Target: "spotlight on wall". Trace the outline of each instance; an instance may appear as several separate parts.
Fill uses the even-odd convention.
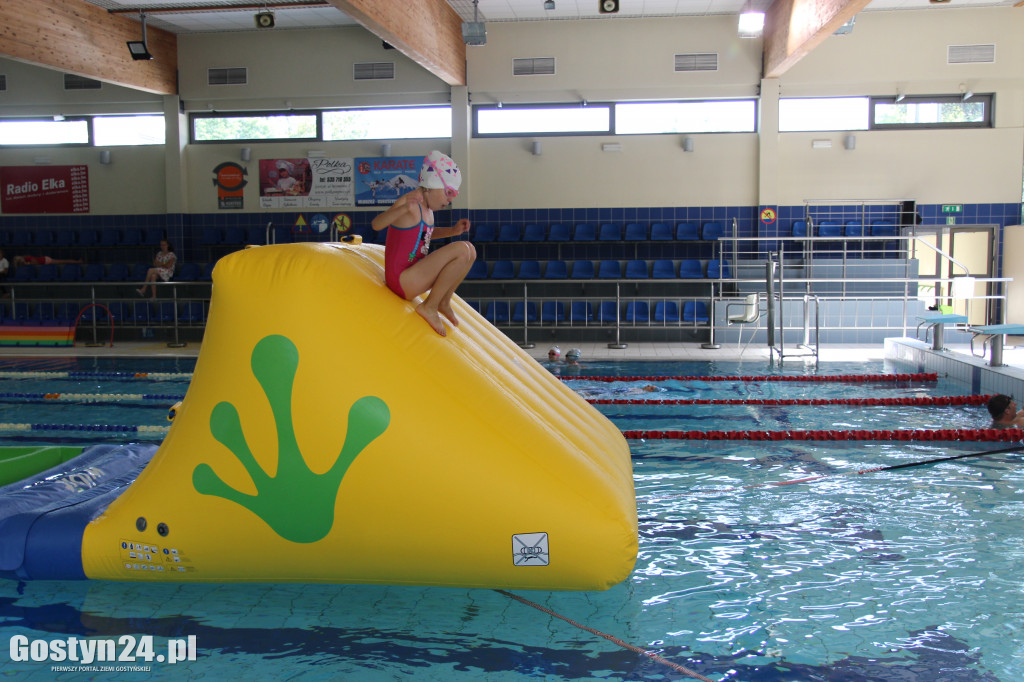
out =
[[[856,147],[856,135],[850,134],[845,136],[844,141],[844,148],[847,150],[854,150]]]
[[[391,154],[391,143],[382,143],[380,149],[380,153],[382,157],[389,157]]]
[[[685,152],[694,152],[694,138],[690,137],[684,137],[682,141],[682,147]]]
[[[897,95],[895,99],[896,104],[897,103],[901,102],[905,99],[906,95],[901,91],[897,90]]]
[[[251,161],[251,148],[247,147],[242,147],[240,150],[240,159],[245,162]]]
[[[142,41],[127,41],[127,46],[133,60],[153,60],[153,55],[148,51],[146,35],[146,17],[145,12],[140,10],[140,18],[142,30]]]
[[[112,163],[112,158],[110,150],[101,150],[99,158],[101,164],[108,165]]]
[[[555,1],[553,0],[545,0],[543,4],[543,9],[546,10],[554,10],[555,8]]]
[[[542,145],[540,141],[533,141],[531,148],[533,155],[538,156],[542,155]]]

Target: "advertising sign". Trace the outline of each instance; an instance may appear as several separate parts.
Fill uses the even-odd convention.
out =
[[[0,167],[0,211],[6,214],[88,213],[90,209],[89,196],[88,167],[84,165],[70,166],[10,166]]]

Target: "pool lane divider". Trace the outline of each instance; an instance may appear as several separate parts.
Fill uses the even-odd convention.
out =
[[[101,432],[151,434],[165,434],[170,426],[95,424],[62,424],[40,423],[0,423],[0,433],[10,431],[20,432],[39,431],[56,431]]]
[[[541,605],[502,589],[494,590],[502,595],[543,612],[551,616],[562,620],[578,628],[603,638],[621,647],[647,657],[656,662],[691,678],[706,682],[714,682],[708,678],[694,671],[673,662],[655,653],[630,644],[614,636],[582,624]]]
[[[868,430],[746,431],[692,431],[670,430],[662,431],[630,430],[622,431],[624,438],[636,440],[703,440],[726,441],[940,441],[1003,442],[1024,440],[1024,429],[1013,428],[1009,429],[931,429]]]
[[[194,374],[183,372],[97,372],[75,371],[0,371],[0,379],[91,379],[134,380],[141,379],[150,380],[190,380]]]
[[[976,406],[986,404],[991,397],[990,395],[970,395],[968,396],[951,396],[887,398],[845,398],[823,399],[668,399],[664,400],[648,399],[586,399],[588,403],[595,405],[755,405],[763,406],[822,405],[891,406]]]
[[[854,383],[895,382],[933,382],[938,380],[938,373],[903,373],[899,374],[828,375],[809,375],[805,376],[793,375],[733,376],[564,376],[557,377],[564,381],[626,382],[643,381],[695,381],[718,382],[818,382]]]
[[[117,393],[107,394],[85,393],[35,393],[13,392],[1,392],[0,400],[26,400],[49,401],[84,402],[109,403],[151,401],[179,401],[183,399],[184,395],[160,394],[139,394]]]

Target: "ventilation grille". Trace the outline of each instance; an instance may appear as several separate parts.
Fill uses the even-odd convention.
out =
[[[5,91],[7,90],[6,75],[0,75],[0,92]]]
[[[247,67],[235,67],[233,68],[214,68],[208,69],[208,85],[243,85],[247,84]]]
[[[100,90],[103,84],[99,81],[71,74],[64,74],[64,90]]]
[[[393,80],[395,77],[395,66],[394,62],[376,62],[374,63],[358,63],[354,64],[354,80]]]
[[[947,64],[982,63],[995,63],[995,44],[978,44],[976,45],[948,45],[947,58]]]
[[[521,58],[513,59],[513,76],[542,75],[555,75],[555,57],[549,57],[547,58]]]
[[[693,54],[677,54],[674,58],[674,71],[679,72],[706,71],[718,71],[718,53],[695,53]]]

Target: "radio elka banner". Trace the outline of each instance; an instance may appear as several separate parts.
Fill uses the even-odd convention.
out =
[[[374,157],[356,158],[355,206],[391,205],[402,195],[418,187],[419,170],[423,160],[422,156],[414,157]]]
[[[325,208],[354,206],[353,173],[354,161],[350,158],[288,158],[284,159],[259,159],[260,208]]]
[[[88,213],[90,209],[89,194],[88,167],[84,165],[70,166],[12,166],[0,167],[0,211],[7,214],[80,213]]]

